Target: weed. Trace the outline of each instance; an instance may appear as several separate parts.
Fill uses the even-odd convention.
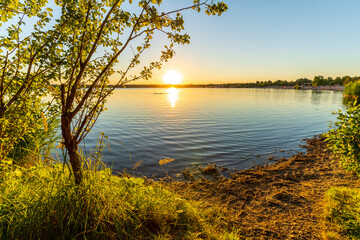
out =
[[[213,164],[208,164],[205,168],[201,168],[200,170],[202,174],[207,175],[218,175],[219,173],[219,171],[215,163]]]

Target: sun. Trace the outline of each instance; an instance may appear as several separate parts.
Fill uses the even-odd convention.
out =
[[[164,75],[163,80],[165,84],[177,85],[177,84],[181,83],[183,78],[181,74],[176,71],[170,71],[168,72]]]

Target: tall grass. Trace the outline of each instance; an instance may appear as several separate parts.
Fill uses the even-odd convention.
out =
[[[150,184],[139,178],[113,176],[108,168],[101,171],[88,170],[84,172],[84,184],[80,186],[75,186],[71,175],[66,166],[59,164],[48,166],[39,166],[28,169],[17,168],[9,170],[13,166],[7,162],[2,162],[0,168],[0,239],[193,239],[197,238],[208,239],[238,239],[238,233],[225,230],[231,228],[226,222],[224,212],[221,208],[203,208],[200,203],[188,201],[155,183]]]
[[[326,207],[326,212],[325,214],[328,227],[327,232],[328,238],[333,239],[344,239],[344,235],[352,239],[360,239],[360,193],[359,189],[337,188],[333,188],[327,191],[325,199]]]

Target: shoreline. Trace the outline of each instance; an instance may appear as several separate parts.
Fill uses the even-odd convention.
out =
[[[149,88],[153,89],[164,88],[169,88],[173,87],[178,88],[211,88],[232,89],[250,89],[248,88],[257,89],[295,89],[294,86],[280,86],[276,85],[261,87],[256,87],[252,86],[250,87],[232,86],[232,84],[216,84],[194,85],[191,84],[187,85],[168,85],[158,84],[160,85],[153,84],[155,85],[149,84],[140,84],[136,85],[128,85],[116,87],[117,89],[128,88],[132,89],[133,88]],[[324,86],[319,86],[315,87],[311,86],[298,86],[301,87],[297,90],[316,90],[323,91],[321,90],[343,91],[345,86],[341,85],[326,85]]]
[[[283,158],[270,165],[260,166],[232,173],[230,177],[218,176],[211,180],[204,178],[198,180],[182,182],[178,181],[162,182],[165,187],[171,189],[185,198],[202,202],[208,206],[216,205],[225,207],[229,212],[227,221],[236,226],[247,239],[324,239],[326,228],[323,218],[324,208],[323,204],[325,192],[332,187],[355,187],[359,182],[358,178],[346,172],[339,166],[338,162],[332,161],[333,154],[327,148],[323,138],[318,136],[306,140],[306,152],[295,155],[287,159]]]
[[[299,153],[289,158],[276,159],[272,164],[254,167],[246,170],[233,170],[228,178],[218,174],[222,169],[211,164],[201,170],[204,177],[188,181],[173,181],[170,177],[161,181],[145,178],[133,177],[125,173],[121,176],[112,175],[111,170],[99,171],[92,169],[88,170],[86,182],[76,188],[72,179],[66,174],[71,172],[60,163],[56,165],[40,165],[39,169],[33,168],[29,169],[21,168],[4,175],[3,191],[1,197],[7,200],[2,206],[5,216],[1,223],[4,231],[0,237],[26,239],[30,236],[47,239],[68,232],[62,238],[76,238],[88,231],[85,236],[91,239],[108,239],[108,237],[124,239],[130,236],[135,239],[153,239],[154,235],[167,239],[333,239],[348,239],[328,214],[330,205],[326,197],[332,187],[354,188],[360,186],[360,179],[354,174],[346,173],[327,148],[323,136],[315,136],[302,145],[306,149],[306,153]],[[68,218],[69,214],[76,216],[76,229],[68,228],[75,222]],[[34,189],[38,189],[39,193],[30,198]],[[350,195],[344,195],[345,207]],[[122,232],[123,226],[128,226],[129,232]],[[79,194],[78,189],[82,189],[87,195]],[[353,201],[359,202],[356,194]],[[30,223],[34,232],[28,229]],[[60,225],[53,222],[65,222]],[[98,229],[98,224],[105,228]],[[342,211],[341,206],[335,209]]]
[[[343,91],[345,87],[341,85],[331,85],[327,86],[320,86],[316,87],[308,86],[303,86],[297,90],[308,90],[325,91]],[[268,86],[270,87],[265,87],[263,88],[280,89],[294,89],[294,87],[282,86]]]

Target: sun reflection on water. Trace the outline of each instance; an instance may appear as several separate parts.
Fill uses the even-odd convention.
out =
[[[168,96],[168,100],[171,104],[171,107],[175,107],[176,101],[178,100],[179,90],[173,87],[172,87],[168,89],[167,90]]]

